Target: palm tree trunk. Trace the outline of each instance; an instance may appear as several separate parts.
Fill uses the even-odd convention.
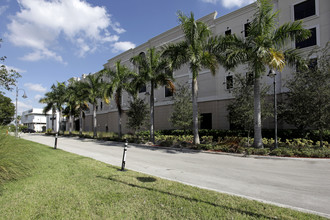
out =
[[[118,133],[120,139],[122,136],[122,109],[118,109]]]
[[[154,85],[152,81],[151,83],[150,100],[150,141],[153,143],[155,143],[154,134]]]
[[[197,105],[198,90],[197,77],[193,77],[192,80],[192,92],[193,116],[193,131],[194,137],[193,144],[200,144],[200,142],[198,130],[198,103]]]
[[[260,91],[260,77],[255,76],[254,83],[254,142],[253,144],[255,148],[263,148],[261,128],[262,127],[261,120],[261,110]]]
[[[62,110],[59,110],[59,123],[58,134],[60,134],[61,129],[62,125],[61,127],[62,121]],[[63,133],[64,135],[64,130]]]
[[[72,123],[73,125],[72,120],[72,115],[70,112],[69,117],[69,135],[73,134],[72,133]]]
[[[82,136],[82,121],[83,113],[82,109],[80,109],[79,122],[79,135]]]
[[[55,116],[55,112],[56,111],[52,110],[52,131],[54,131],[54,122]]]
[[[97,131],[96,126],[97,126],[96,111],[96,105],[94,102],[93,107],[93,138],[96,138],[97,136]]]

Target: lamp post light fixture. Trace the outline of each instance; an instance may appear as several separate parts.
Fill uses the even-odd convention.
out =
[[[17,86],[16,89],[16,111],[15,116],[16,114],[15,121],[15,128],[16,126],[15,131],[15,136],[17,139],[18,135],[18,120],[17,116],[18,102],[18,91],[20,90],[24,91],[24,93],[22,97],[25,99],[27,98],[27,96],[24,89],[19,89]]]
[[[276,88],[276,72],[272,69],[270,69],[270,70],[267,76],[268,76],[274,79],[273,83],[274,85],[274,134],[275,138],[273,139],[275,139],[274,144],[274,148],[278,148],[278,144],[277,129],[277,105]]]

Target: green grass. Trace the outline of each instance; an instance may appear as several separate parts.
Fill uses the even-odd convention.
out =
[[[4,168],[1,173],[9,167],[12,172],[7,172],[0,185],[0,219],[322,219],[321,217],[262,203],[198,188],[131,171],[121,172],[118,167],[111,166],[88,158],[53,149],[43,145],[7,136],[1,136],[0,143],[1,158],[0,166]],[[10,163],[2,163],[2,161],[10,161]]]

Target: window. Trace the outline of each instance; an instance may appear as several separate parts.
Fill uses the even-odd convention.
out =
[[[102,110],[103,106],[103,102],[101,102],[100,105],[100,110]]]
[[[144,85],[140,87],[139,92],[140,93],[145,93],[146,91],[146,85]]]
[[[253,85],[254,83],[254,77],[253,73],[249,72],[247,72],[246,75],[246,84],[249,85]]]
[[[233,88],[233,76],[232,75],[228,75],[227,77],[226,75],[226,89],[228,90]]]
[[[297,42],[296,41],[296,45],[295,45],[297,49],[301,48],[305,48],[310,46],[317,45],[317,38],[316,31],[316,27],[309,29],[311,32],[311,36],[307,39],[303,41]]]
[[[295,5],[294,6],[294,20],[299,20],[316,14],[315,0],[307,0]]]
[[[169,97],[173,96],[173,93],[171,89],[166,86],[165,87],[165,97]]]
[[[231,35],[231,29],[227,30],[226,29],[225,34],[226,36]]]
[[[203,129],[212,129],[212,113],[202,113],[201,116],[201,123],[200,128]]]
[[[248,23],[244,24],[244,37],[247,37],[249,34],[249,30],[251,25],[248,21]]]

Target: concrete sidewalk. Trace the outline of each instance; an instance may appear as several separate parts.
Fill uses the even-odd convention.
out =
[[[313,213],[330,218],[330,159],[308,159],[261,157],[246,157],[230,155],[205,153],[196,151],[154,147],[147,147],[140,145],[130,145],[127,154],[126,168],[129,169],[199,187],[213,190],[290,208]],[[100,161],[117,166],[121,166],[121,162],[123,151],[123,143],[98,141],[87,139],[60,137],[58,140],[58,149],[93,158]],[[22,138],[54,147],[54,137],[37,134],[22,134]]]

